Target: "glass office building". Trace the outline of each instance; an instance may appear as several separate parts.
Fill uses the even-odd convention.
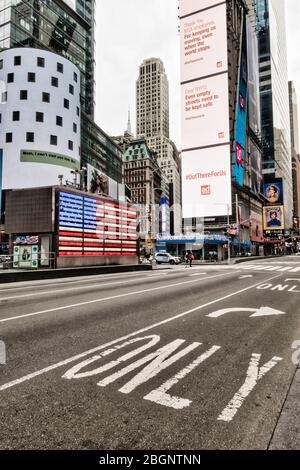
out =
[[[65,1],[59,0],[0,0],[0,50],[15,47],[33,47],[50,50],[68,59],[76,65],[81,72],[81,86],[82,108],[91,118],[94,114],[94,0],[69,0]]]
[[[265,180],[275,177],[283,178],[285,197],[285,215],[286,229],[292,228],[293,202],[290,126],[287,57],[285,14],[285,0],[256,0],[256,4],[258,19],[260,83],[261,111],[263,150],[263,172]]]

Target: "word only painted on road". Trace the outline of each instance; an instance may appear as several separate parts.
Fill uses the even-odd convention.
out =
[[[261,290],[269,290],[275,292],[288,292],[294,294],[300,293],[300,278],[287,278],[284,283],[281,284],[263,283],[256,287],[256,289]]]
[[[194,342],[179,350],[186,342],[184,339],[177,339],[132,362],[132,359],[157,345],[161,339],[159,335],[151,335],[143,337],[137,337],[116,345],[75,365],[61,377],[68,380],[80,380],[90,377],[97,376],[97,386],[106,387],[123,377],[142,367],[140,371],[118,390],[124,394],[129,394],[142,384],[147,382],[192,352],[199,349],[202,343]],[[220,351],[221,347],[214,345],[199,355],[185,367],[160,385],[146,394],[143,398],[156,404],[179,410],[186,408],[192,404],[192,400],[170,394],[170,390],[205,361]],[[218,420],[230,422],[258,383],[282,358],[275,356],[261,366],[261,354],[252,353],[244,381],[219,416]],[[137,348],[123,355],[118,358],[92,368],[88,367],[124,348],[141,343]],[[108,371],[119,368],[114,372],[107,375]],[[121,366],[126,363],[125,367]]]

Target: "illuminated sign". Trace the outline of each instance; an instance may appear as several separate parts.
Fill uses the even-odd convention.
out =
[[[124,205],[117,202],[77,195],[65,192],[59,192],[58,231],[59,256],[136,256],[137,243],[136,238],[137,214],[133,207]]]
[[[182,148],[182,184],[183,218],[216,216],[230,214],[232,210],[231,185],[229,107],[228,61],[227,38],[227,20],[226,3],[215,0],[180,0],[181,44]]]
[[[284,230],[284,206],[273,206],[271,207],[265,207],[263,208],[263,212],[264,230],[268,231],[279,230]]]

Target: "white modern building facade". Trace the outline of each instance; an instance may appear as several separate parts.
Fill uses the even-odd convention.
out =
[[[59,177],[65,181],[72,178],[71,171],[80,170],[80,158],[81,132],[80,117],[81,113],[80,100],[80,70],[68,60],[54,53],[39,49],[31,48],[11,48],[0,53],[0,147],[2,154],[2,190],[55,185],[59,183]]]
[[[137,138],[145,137],[149,148],[156,152],[158,163],[163,173],[171,185],[172,191],[172,200],[171,209],[173,212],[172,221],[173,219],[172,228],[174,233],[181,233],[182,222],[181,211],[181,173],[180,162],[177,149],[170,139],[169,128],[169,85],[163,62],[158,58],[151,58],[143,61],[139,69],[139,76],[136,83],[136,109]]]

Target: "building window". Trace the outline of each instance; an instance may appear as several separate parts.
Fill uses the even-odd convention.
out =
[[[18,111],[13,111],[12,116],[12,120],[15,121],[19,121],[20,119],[20,112]]]
[[[50,101],[50,94],[46,92],[43,92],[42,94],[42,98],[43,102],[49,103]]]
[[[2,121],[2,114],[0,112],[0,124]]]
[[[80,110],[78,106],[77,108],[77,116],[81,115],[80,114]]]
[[[27,132],[26,135],[26,142],[34,142],[34,133],[32,132]]]
[[[51,77],[51,85],[55,87],[58,87],[58,78],[56,77]]]
[[[68,141],[68,146],[69,150],[73,150],[73,141],[68,140],[70,141]]]
[[[36,77],[35,73],[29,72],[28,75],[28,82],[34,82],[36,81]]]
[[[56,125],[62,127],[63,125],[63,118],[59,116],[56,116]]]
[[[36,122],[44,122],[44,113],[40,112],[36,112]]]
[[[73,123],[73,132],[76,133],[77,133],[77,124],[75,123]]]
[[[74,86],[70,84],[69,87],[69,93],[73,95],[74,95]]]
[[[7,78],[7,83],[13,83],[14,81],[14,73],[8,73]]]
[[[13,134],[11,133],[6,133],[6,143],[11,143],[13,139]]]
[[[78,78],[77,74],[75,71],[74,73],[74,80],[77,84]]]
[[[63,64],[61,63],[57,63],[57,70],[59,73],[63,73],[64,69]]]
[[[44,68],[45,66],[45,59],[41,57],[38,57],[37,60],[37,66],[40,67]]]
[[[28,91],[26,90],[21,90],[20,93],[20,100],[27,100],[28,98]]]
[[[3,69],[3,59],[1,59],[0,62],[0,70]]]
[[[14,65],[16,66],[20,66],[21,64],[21,56],[15,56],[14,59]]]
[[[57,136],[51,135],[50,138],[50,144],[53,145],[57,145],[57,140],[58,142]]]
[[[3,103],[7,102],[7,92],[2,92],[1,95],[1,102]]]
[[[69,109],[69,100],[68,99],[64,99],[64,107],[67,109]]]

